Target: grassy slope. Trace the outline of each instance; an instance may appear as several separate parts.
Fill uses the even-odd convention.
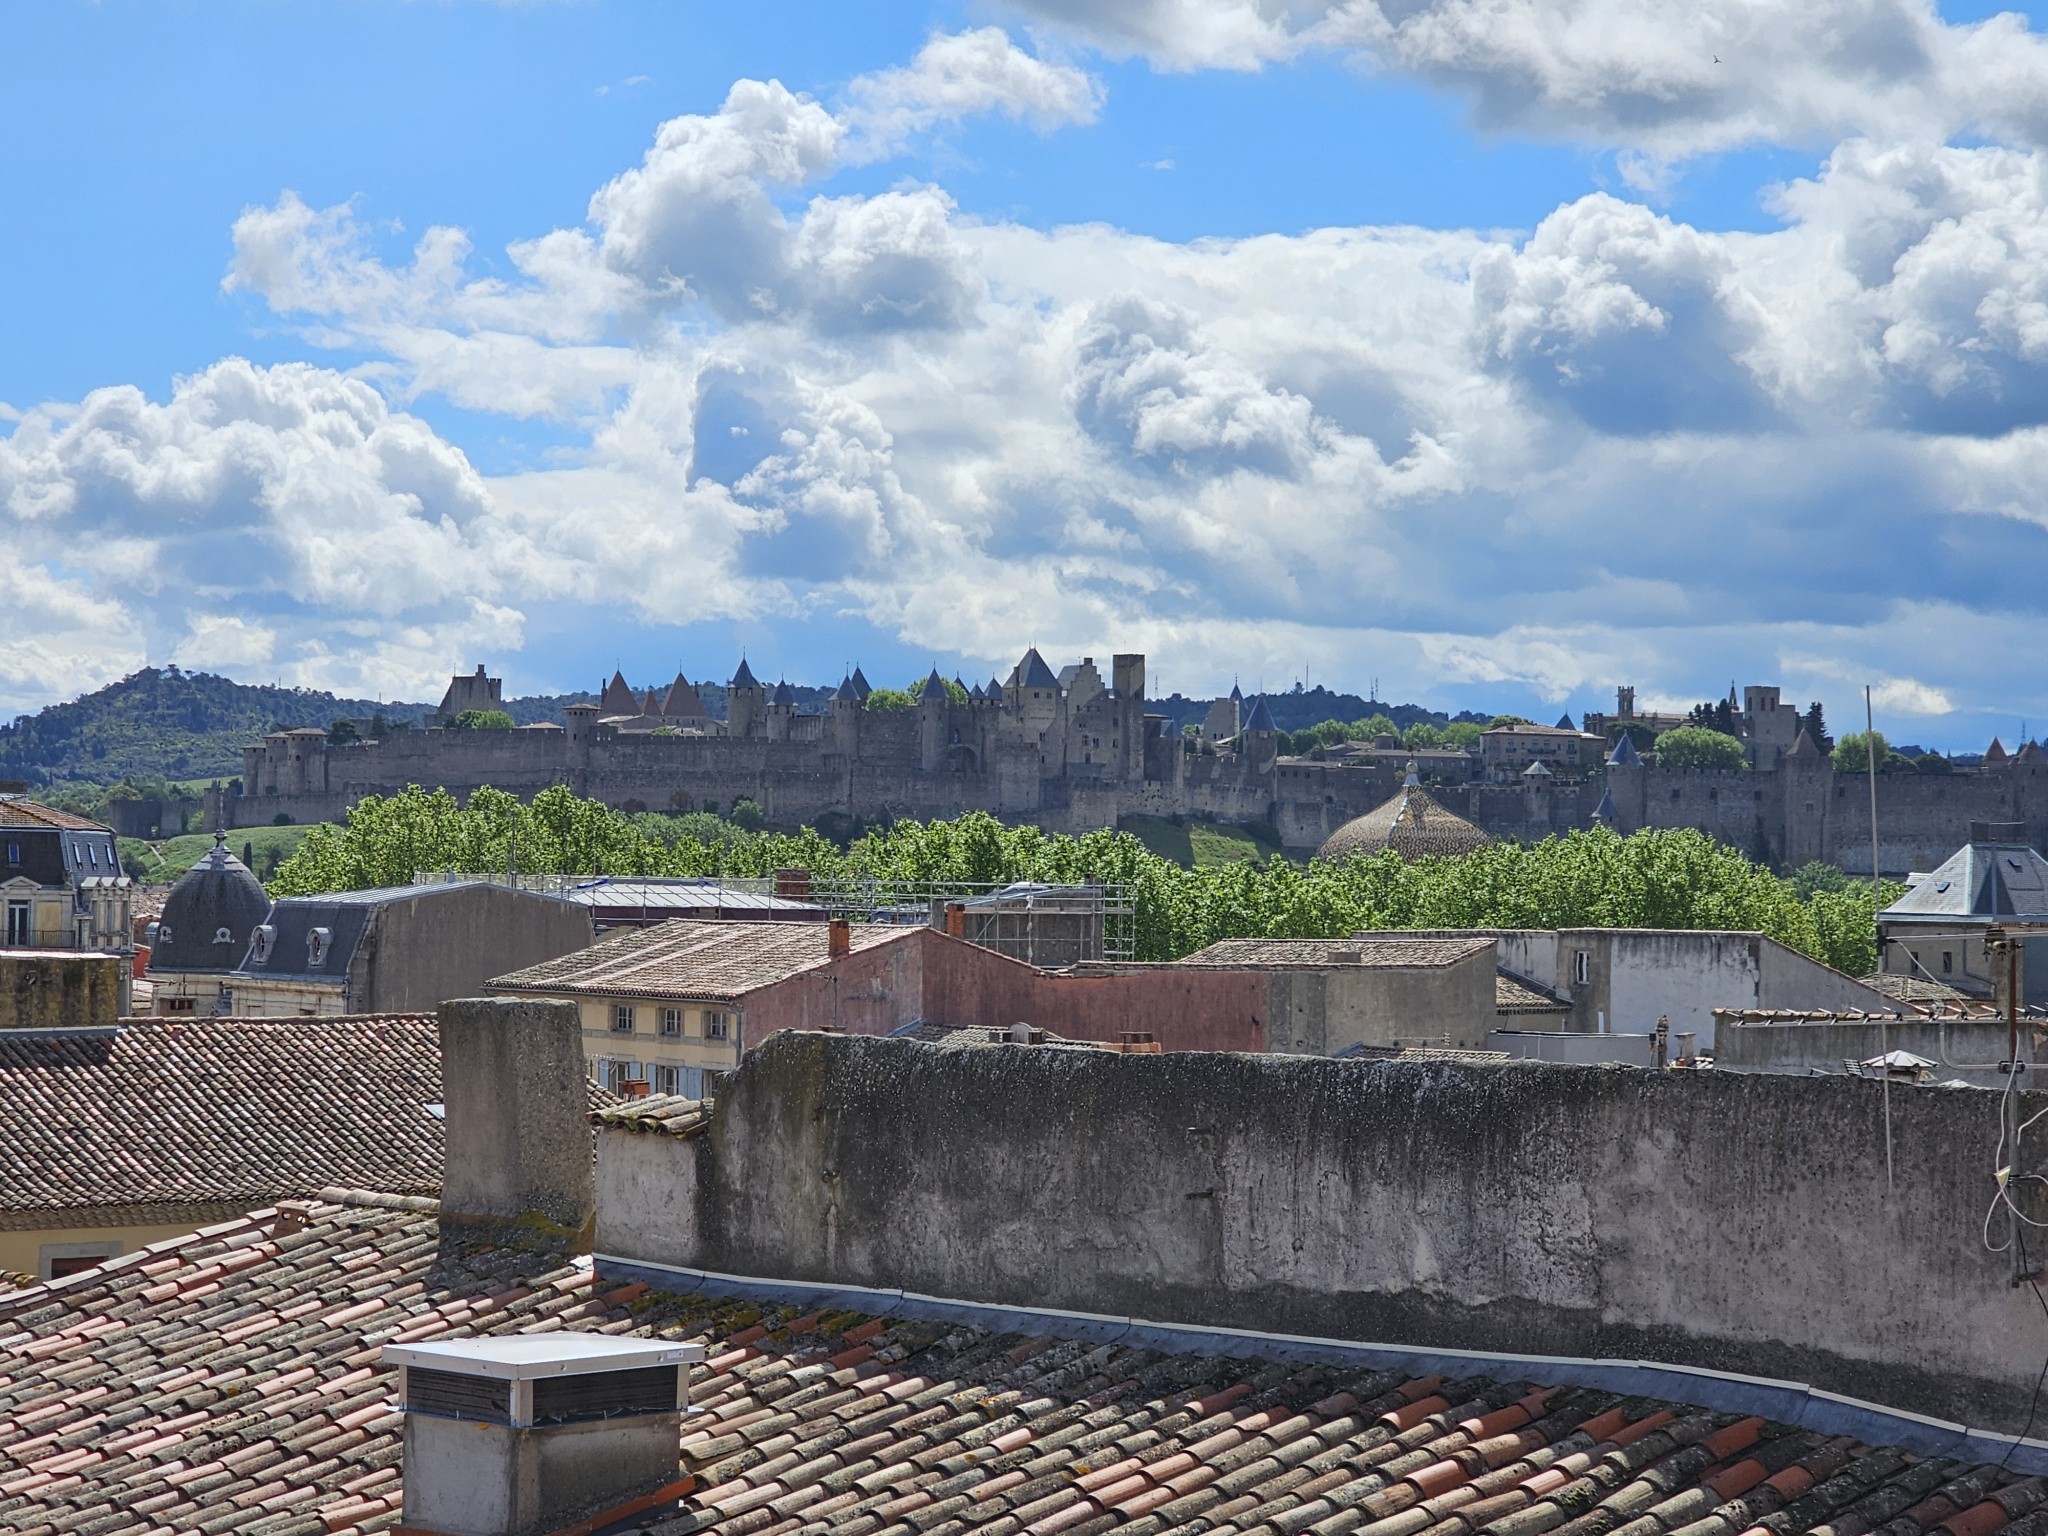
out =
[[[1164,818],[1130,817],[1119,822],[1119,830],[1135,835],[1150,851],[1185,868],[1208,867],[1232,863],[1259,862],[1286,856],[1272,829],[1263,825],[1236,825],[1189,820],[1179,823]]]
[[[143,878],[150,884],[167,883],[186,871],[214,846],[211,834],[190,834],[153,843],[138,839],[118,839],[124,868],[139,867],[147,871]],[[304,825],[239,829],[229,834],[228,847],[239,858],[247,846],[254,856],[254,873],[266,881],[279,863],[296,851],[310,829]]]

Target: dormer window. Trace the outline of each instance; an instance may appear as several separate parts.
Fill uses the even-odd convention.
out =
[[[160,945],[169,945],[172,941],[172,927],[167,923],[160,921],[154,925],[154,931],[152,935],[152,943]]]
[[[276,937],[276,931],[272,925],[265,924],[257,927],[253,932],[251,959],[253,963],[261,964],[267,961]]]
[[[308,937],[308,960],[309,968],[318,968],[323,964],[331,947],[331,929],[323,926],[311,928]]]
[[[216,929],[213,940],[216,945],[232,943],[232,934],[230,929],[224,925]]]

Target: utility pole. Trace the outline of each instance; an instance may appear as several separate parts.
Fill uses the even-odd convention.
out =
[[[1875,738],[1871,688],[1866,684],[1866,754],[1868,774],[1873,897],[1875,903],[1879,885],[1879,850],[1877,808]]]

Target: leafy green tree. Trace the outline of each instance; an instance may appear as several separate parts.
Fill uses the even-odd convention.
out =
[[[1442,745],[1463,751],[1470,752],[1477,750],[1479,739],[1488,726],[1483,726],[1476,722],[1462,721],[1452,723],[1443,728],[1441,740]]]
[[[502,710],[482,710],[473,709],[460,712],[455,719],[455,728],[469,730],[510,730],[514,728],[514,722],[510,714]]]
[[[1536,723],[1524,717],[1510,714],[1494,715],[1486,729],[1517,725],[1531,725]]]
[[[1868,773],[1870,747],[1866,742],[1865,733],[1852,733],[1839,739],[1831,754],[1832,764],[1836,772]],[[1917,762],[1893,749],[1881,732],[1870,732],[1870,739],[1875,745],[1879,773],[1917,772]]]
[[[765,823],[766,818],[762,807],[750,798],[742,797],[734,801],[730,811],[729,818],[733,825],[744,831],[758,832]]]
[[[1400,734],[1404,746],[1412,750],[1427,750],[1442,746],[1445,738],[1443,730],[1427,722],[1417,722]]]
[[[915,692],[883,687],[872,689],[865,702],[864,708],[869,711],[886,711],[908,709],[915,705]]]
[[[358,740],[360,733],[355,721],[347,716],[335,719],[330,725],[327,735],[329,746],[342,746]]]
[[[1657,738],[1656,753],[1659,767],[1683,769],[1738,769],[1746,764],[1746,754],[1740,740],[1714,729],[1696,726],[1684,726],[1666,732]]]
[[[905,821],[867,831],[840,849],[811,828],[786,834],[742,826],[752,815],[627,816],[557,785],[524,806],[499,790],[479,789],[461,806],[447,792],[418,789],[359,802],[343,826],[316,826],[275,875],[277,895],[407,884],[417,871],[502,871],[514,851],[522,871],[763,878],[782,866],[805,866],[827,883],[920,881],[941,892],[993,881],[1116,882],[1133,898],[1138,957],[1167,961],[1225,937],[1338,937],[1364,928],[1613,926],[1758,930],[1850,974],[1867,974],[1875,965],[1874,911],[1898,893],[1812,869],[1785,880],[1695,830],[1651,830],[1624,837],[1604,828],[1529,844],[1499,843],[1462,857],[1403,862],[1391,852],[1299,865],[1281,859],[1186,869],[1151,853],[1131,834],[1104,830],[1074,837],[1006,825],[981,812],[932,823]]]

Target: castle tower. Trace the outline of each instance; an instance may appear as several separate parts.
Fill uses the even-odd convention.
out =
[[[848,675],[835,692],[828,706],[828,726],[830,738],[834,750],[850,758],[858,756],[861,718],[864,712],[864,699],[855,685],[853,675]]]
[[[735,738],[764,734],[766,693],[743,658],[728,687],[727,733]]]
[[[787,741],[792,737],[792,725],[796,712],[793,692],[785,680],[780,680],[773,691],[766,713],[767,734],[770,740]]]
[[[916,701],[919,747],[919,767],[921,772],[934,773],[942,771],[950,738],[948,728],[951,697],[945,683],[933,668],[921,687]]]
[[[1262,694],[1253,703],[1240,735],[1241,751],[1254,772],[1265,775],[1273,770],[1278,754],[1278,729],[1265,698]]]
[[[641,711],[642,717],[658,717],[662,714],[661,705],[655,689],[648,688]]]

